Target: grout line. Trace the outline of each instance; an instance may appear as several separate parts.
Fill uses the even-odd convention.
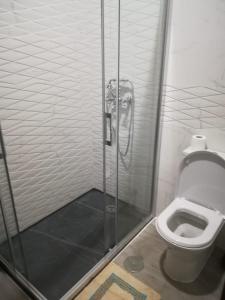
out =
[[[99,252],[89,248],[85,246],[82,246],[82,245],[67,241],[56,237],[47,233],[34,229],[29,229],[29,231],[36,233],[40,235],[42,235],[58,242],[60,242],[67,245],[76,247],[86,251],[100,255],[105,254],[100,252]]]
[[[95,207],[89,205],[85,203],[77,202],[79,203],[75,203],[81,206],[83,206],[87,208],[91,209],[99,213],[104,214],[104,211]]]

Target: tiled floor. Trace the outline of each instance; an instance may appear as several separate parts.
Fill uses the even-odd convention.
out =
[[[161,239],[155,229],[154,224],[149,224],[142,232],[139,236],[134,239],[119,255],[114,261],[117,264],[124,268],[124,262],[128,256],[143,256],[144,262],[144,269],[139,272],[133,273],[131,274],[153,289],[160,294],[162,300],[221,300],[221,296],[223,285],[225,278],[225,270],[222,266],[222,258],[225,253],[220,249],[216,247],[206,266],[196,281],[189,284],[185,284],[177,283],[169,279],[163,272],[162,263],[167,246],[166,242]]]
[[[87,193],[43,220],[24,231],[21,235],[23,243],[25,257],[28,269],[28,273],[29,279],[40,292],[49,300],[56,300],[60,298],[96,264],[105,255],[104,230],[104,203],[103,194],[97,190],[92,190]],[[134,208],[121,201],[119,203],[119,239],[123,237],[138,224],[145,216],[139,212]],[[0,247],[0,251],[6,258],[8,254],[4,247]],[[109,196],[108,203],[112,201]]]

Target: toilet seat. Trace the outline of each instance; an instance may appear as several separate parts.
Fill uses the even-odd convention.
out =
[[[223,223],[223,215],[219,212],[202,206],[192,202],[182,197],[178,197],[160,214],[156,221],[156,226],[157,230],[162,237],[169,242],[180,247],[185,248],[196,248],[194,249],[203,248],[209,246],[215,239]],[[169,228],[168,223],[172,216],[179,212],[183,212],[188,214],[194,217],[205,221],[207,224],[206,226],[200,235],[195,237],[184,237],[179,235],[175,233]]]

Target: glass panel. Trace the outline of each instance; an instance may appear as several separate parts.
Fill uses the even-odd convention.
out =
[[[164,33],[166,1],[136,0],[123,0],[120,4],[120,65],[119,100],[118,133],[119,137],[118,146],[118,224],[118,240],[121,240],[147,217],[151,215],[152,199],[152,188],[154,172],[155,148],[158,119],[159,97],[161,73],[163,44],[164,40]]]
[[[20,239],[18,223],[15,210],[14,203],[13,195],[10,182],[7,165],[3,138],[1,128],[0,126],[0,191],[1,211],[0,220],[1,223],[0,228],[1,232],[0,249],[0,253],[12,266],[17,268],[23,274],[27,275],[22,244]]]
[[[108,0],[104,0],[104,17],[105,25],[104,23],[105,59],[105,103],[106,125],[106,140],[108,141],[105,146],[105,188],[106,192],[105,197],[105,219],[106,227],[105,225],[106,239],[106,248],[111,248],[116,244],[117,236],[116,223],[117,225],[117,202],[115,197],[117,192],[116,184],[117,180],[117,168],[116,164],[117,148],[116,136],[117,132],[116,130],[117,126],[116,104],[117,100],[117,79],[118,45],[118,34],[119,2],[118,0],[114,1]]]
[[[102,110],[101,87],[101,4],[100,0],[64,1],[24,1],[20,3],[10,0],[0,2],[0,21],[5,20],[4,32],[1,38],[1,44],[7,45],[0,55],[0,72],[5,74],[0,79],[0,95],[1,99],[0,114],[7,156],[7,160],[21,237],[28,269],[27,279],[48,299],[59,299],[103,258],[108,247],[104,241],[104,192],[102,165]],[[11,213],[10,190],[6,188],[6,182],[2,182],[2,188],[12,236],[16,234],[11,226]],[[5,179],[7,174],[1,173]],[[18,248],[14,246],[16,254]]]
[[[8,239],[7,232],[6,224],[5,223],[5,219],[3,218],[2,207],[1,202],[0,205],[0,255],[6,260],[13,266],[14,266],[14,261],[12,253]]]

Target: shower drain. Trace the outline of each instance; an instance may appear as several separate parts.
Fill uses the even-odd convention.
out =
[[[123,264],[126,270],[131,273],[140,272],[144,267],[144,260],[142,256],[130,256],[126,258]]]

